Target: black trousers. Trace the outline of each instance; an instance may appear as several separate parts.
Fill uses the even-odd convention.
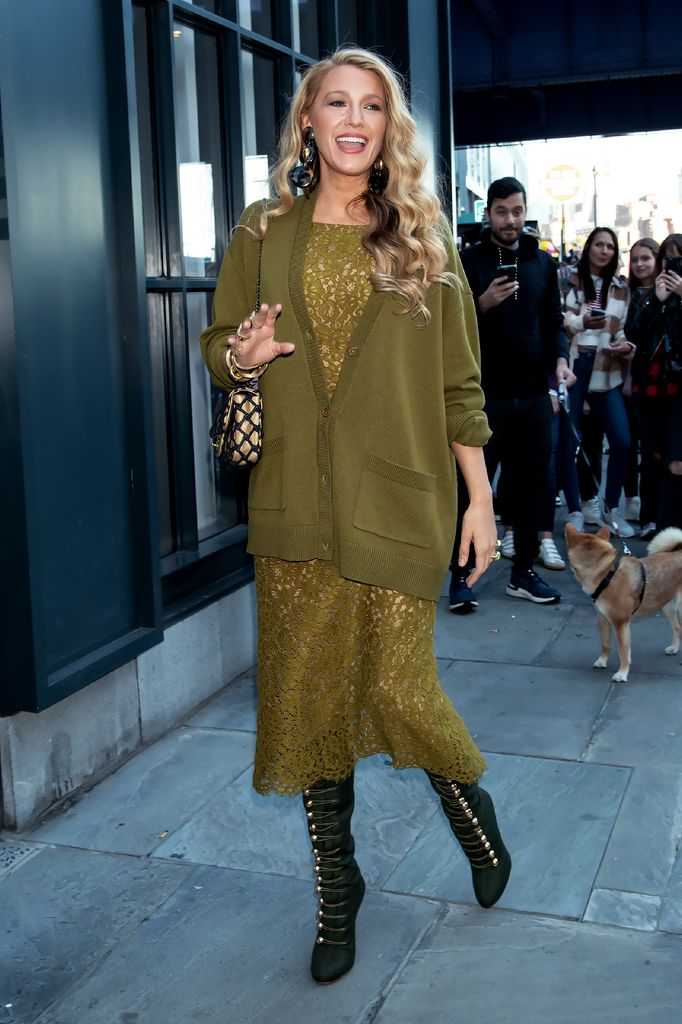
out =
[[[546,482],[551,452],[552,409],[549,394],[523,399],[487,399],[485,409],[493,436],[483,449],[489,478],[491,482],[499,465],[505,481],[505,517],[514,531],[515,550],[514,567],[519,571],[530,569],[538,552],[539,511]],[[468,504],[466,489],[458,474],[458,510],[457,527],[451,569],[456,569],[458,552],[461,541],[461,523]],[[472,550],[470,557],[470,567],[474,563]]]

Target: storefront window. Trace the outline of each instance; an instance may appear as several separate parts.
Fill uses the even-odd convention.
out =
[[[225,223],[223,171],[221,151],[221,126],[218,73],[217,45],[214,37],[176,23],[174,32],[176,91],[176,146],[180,195],[183,260],[185,274],[190,277],[216,277],[224,244],[224,227]]]
[[[268,175],[275,158],[277,113],[276,106],[277,91],[276,87],[275,64],[273,60],[244,49],[242,53],[243,103],[243,126],[245,206],[269,195]]]
[[[224,400],[225,394],[212,385],[201,356],[198,338],[210,320],[212,295],[205,293],[188,293],[187,298],[187,334],[190,341],[188,352],[190,379],[198,540],[202,541],[239,523],[238,506],[230,476],[219,467],[209,443],[209,433],[217,401]]]
[[[272,0],[239,0],[239,22],[245,28],[271,38],[273,37],[273,27]]]
[[[293,49],[301,53],[317,58],[319,57],[318,0],[292,0],[292,13]]]
[[[162,260],[160,217],[158,194],[158,169],[153,146],[152,98],[150,88],[148,53],[147,9],[135,5],[133,9],[138,131],[140,155],[145,249],[145,274],[150,277],[162,276]]]

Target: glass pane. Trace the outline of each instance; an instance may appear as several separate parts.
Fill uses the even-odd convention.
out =
[[[222,140],[217,45],[215,37],[177,23],[174,31],[175,55],[176,145],[177,149],[184,265],[185,275],[192,277],[216,277],[224,245],[225,193],[221,145]]]
[[[245,206],[269,194],[268,174],[273,164],[276,146],[276,129],[277,119],[275,98],[277,94],[274,61],[270,59],[243,49],[242,55],[243,107],[242,117],[243,127]]]
[[[139,146],[140,154],[145,252],[145,272],[147,276],[161,276],[163,272],[158,191],[158,166],[156,158],[152,123],[152,97],[150,86],[148,47],[147,9],[135,6],[133,10],[135,66]]]
[[[356,0],[338,0],[339,45],[346,44],[356,44],[358,36],[357,13],[357,5]]]
[[[272,0],[239,0],[239,22],[243,27],[273,39]]]
[[[292,0],[292,17],[293,49],[308,56],[319,58],[318,0]]]
[[[189,340],[189,361],[190,377],[198,536],[201,541],[235,525],[241,521],[237,491],[238,481],[236,477],[220,468],[210,447],[209,434],[217,402],[224,400],[226,394],[212,385],[201,355],[198,338],[210,321],[212,294],[195,292],[187,294],[187,336]]]
[[[199,7],[214,13],[221,13],[220,6],[221,8],[221,0],[186,0],[186,2],[191,3],[195,6]]]
[[[167,400],[169,385],[168,353],[170,349],[170,320],[168,295],[150,292],[147,297],[149,344],[150,348],[153,428],[157,494],[158,523],[160,540],[160,553],[162,557],[176,549],[170,488],[170,440],[172,433],[168,420],[168,405]]]

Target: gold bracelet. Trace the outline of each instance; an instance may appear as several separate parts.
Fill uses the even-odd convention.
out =
[[[260,364],[250,367],[243,367],[238,364],[236,360],[236,355],[233,348],[228,348],[226,355],[226,362],[228,374],[234,383],[242,383],[252,381],[261,377],[267,368],[269,364],[265,363]]]

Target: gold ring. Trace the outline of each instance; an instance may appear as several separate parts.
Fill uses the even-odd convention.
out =
[[[490,560],[492,561],[496,561],[500,559],[501,555],[501,554],[498,550],[495,554],[490,556]]]
[[[501,542],[499,538],[496,541],[496,548],[501,548]]]

